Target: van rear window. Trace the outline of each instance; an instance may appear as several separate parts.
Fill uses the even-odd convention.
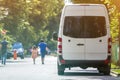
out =
[[[95,38],[105,36],[107,34],[106,27],[105,17],[101,16],[67,16],[65,17],[64,26],[63,33],[66,37],[67,36],[75,38]]]

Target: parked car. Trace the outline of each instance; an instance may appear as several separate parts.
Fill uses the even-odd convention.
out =
[[[12,45],[12,49],[13,53],[12,53],[13,55],[15,50],[16,52],[18,57],[21,57],[19,58],[24,59],[24,50],[23,46],[21,42],[16,42]]]
[[[54,39],[58,39],[58,44],[57,51],[58,57],[57,61],[58,75],[63,75],[64,73],[65,68],[76,67],[80,67],[84,69],[91,67],[97,68],[100,73],[105,73],[103,74],[108,75],[110,74],[111,56],[111,41],[109,21],[108,13],[106,8],[105,5],[101,4],[66,4],[63,9],[61,17],[58,38],[57,38],[55,34],[52,36],[55,36]]]

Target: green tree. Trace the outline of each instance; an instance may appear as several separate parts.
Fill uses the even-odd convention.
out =
[[[0,0],[0,6],[4,7],[2,8],[7,8],[8,13],[7,17],[6,17],[1,20],[0,19],[0,23],[4,23],[3,28],[7,30],[8,30],[8,35],[13,35],[11,36],[15,41],[19,41],[21,42],[26,46],[24,47],[30,46],[34,44],[38,43],[41,38],[46,39],[47,42],[48,35],[49,35],[53,32],[49,31],[52,29],[47,27],[52,27],[50,26],[49,25],[51,20],[53,19],[60,14],[61,10],[61,3],[64,1],[60,0]],[[58,25],[57,21],[54,23]],[[55,25],[53,29],[57,27]],[[57,18],[56,20],[58,20]]]
[[[112,41],[114,42],[118,40],[119,32],[119,23],[120,25],[119,20],[120,14],[117,7],[116,6],[113,2],[113,0],[105,0],[105,4],[107,4],[109,12],[110,18],[111,23],[110,21],[111,26],[110,24],[111,28]]]

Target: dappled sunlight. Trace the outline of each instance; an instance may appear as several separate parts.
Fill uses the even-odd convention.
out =
[[[119,66],[120,58],[119,53],[120,47],[120,0],[0,0],[0,44],[5,38],[8,43],[6,47],[6,51],[7,55],[5,55],[3,59],[3,53],[1,53],[2,45],[0,45],[0,80],[26,80],[24,79],[33,80],[50,80],[48,79],[55,80],[120,80],[120,78],[112,75],[107,76],[103,74],[110,73],[110,61],[115,64]],[[47,44],[48,49],[45,48],[46,52],[45,60],[45,64],[42,64],[41,59],[40,47],[37,53],[36,50],[37,55],[36,62],[37,63],[33,64],[33,60],[31,56],[32,51],[32,47],[34,44],[37,48],[41,40],[44,40]],[[108,64],[108,67],[104,66],[100,67],[101,65],[96,66],[93,62],[86,66],[86,62],[92,61],[99,60],[103,60],[104,58],[103,64]],[[68,5],[74,4],[78,5],[74,8],[70,7],[65,13],[62,13],[64,5]],[[13,49],[14,42],[20,42],[22,45],[22,50],[17,48]],[[7,57],[6,65],[1,64],[2,60],[5,60],[5,57]],[[68,60],[69,65],[60,66],[63,64],[67,63]],[[56,33],[55,37],[56,41],[52,39],[54,37],[53,33]],[[109,59],[112,53],[112,61]],[[103,6],[108,8],[103,10]],[[91,66],[95,67],[97,68],[91,68]],[[103,5],[98,8],[99,5]],[[64,18],[63,15],[67,15]],[[60,24],[61,20],[63,24]],[[73,67],[70,71],[70,67]],[[81,65],[79,64],[81,60]],[[65,68],[65,73],[63,72]],[[59,58],[61,59],[59,62]],[[63,19],[60,18],[63,17]],[[80,67],[77,66],[82,66]]]

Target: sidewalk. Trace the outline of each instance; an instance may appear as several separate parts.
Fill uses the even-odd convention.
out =
[[[120,75],[120,69],[116,69],[118,68],[114,69],[111,69],[111,75],[116,76],[114,77],[119,77]]]

